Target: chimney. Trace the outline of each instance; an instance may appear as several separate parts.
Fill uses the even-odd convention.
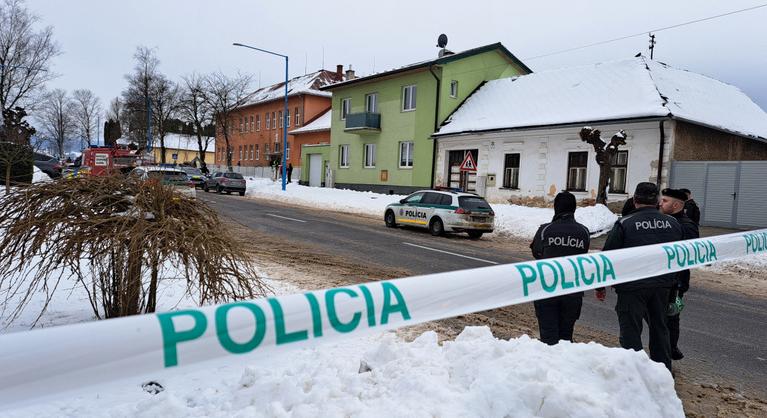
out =
[[[353,71],[351,64],[346,72],[346,80],[351,80],[356,78],[354,70]]]
[[[336,74],[339,79],[343,79],[343,65],[337,65],[336,68]]]

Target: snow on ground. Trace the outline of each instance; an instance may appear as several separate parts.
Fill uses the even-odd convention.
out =
[[[32,182],[35,183],[51,181],[51,178],[46,174],[36,167],[34,167],[33,172],[33,177]]]
[[[737,259],[712,264],[701,268],[716,273],[734,273],[738,274],[747,273],[759,273],[764,274],[767,270],[767,253],[763,254],[752,255]]]
[[[247,178],[247,195],[260,197],[288,203],[315,207],[321,209],[368,215],[382,218],[387,204],[398,202],[405,195],[388,195],[369,192],[302,186],[295,183],[287,184],[285,193],[281,189],[281,182],[262,178]],[[491,205],[496,214],[495,223],[497,233],[531,239],[540,225],[551,221],[555,210],[548,208],[537,208],[507,204],[492,203]],[[576,219],[588,227],[592,234],[609,230],[618,218],[602,204],[595,206],[576,209]]]

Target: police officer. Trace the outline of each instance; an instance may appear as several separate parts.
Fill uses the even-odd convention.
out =
[[[687,195],[683,189],[671,189],[667,188],[662,191],[662,195],[660,207],[661,212],[675,218],[679,223],[682,229],[683,235],[683,240],[699,238],[699,232],[697,224],[685,214]],[[671,290],[669,297],[669,302],[670,306],[668,320],[668,325],[670,337],[671,353],[672,360],[681,360],[684,356],[678,347],[678,343],[680,330],[680,312],[670,307],[680,306],[676,302],[677,296],[681,299],[686,291],[689,290],[690,270],[685,270],[677,273],[675,286]]]
[[[697,204],[692,197],[692,193],[689,189],[683,188],[678,190],[686,194],[686,198],[684,204],[684,214],[689,218],[697,225],[700,223],[700,210]]]
[[[614,286],[617,296],[616,310],[619,322],[620,333],[619,340],[622,347],[639,351],[643,349],[641,336],[643,317],[647,320],[649,328],[649,348],[651,360],[662,363],[671,371],[670,343],[666,314],[670,290],[675,283],[676,273],[670,273],[621,284]],[[670,216],[662,214],[657,208],[659,201],[658,187],[653,183],[643,182],[637,185],[633,196],[636,209],[630,214],[617,221],[610,233],[604,246],[604,251],[682,240],[682,230],[677,220]],[[599,299],[604,299],[604,289],[596,294]]]
[[[589,229],[575,221],[574,214],[576,207],[575,196],[568,192],[561,192],[555,197],[554,204],[555,214],[551,223],[544,224],[540,226],[530,246],[536,259],[540,259],[579,254],[588,252],[590,243]],[[539,325],[540,340],[549,345],[557,344],[559,340],[565,340],[572,341],[574,325],[580,316],[582,304],[583,292],[560,296],[534,302],[535,310]]]

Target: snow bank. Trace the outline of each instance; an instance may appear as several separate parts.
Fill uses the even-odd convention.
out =
[[[34,183],[45,182],[52,181],[50,177],[35,166],[33,169],[33,177],[32,182]]]
[[[248,178],[246,195],[250,196],[330,210],[366,215],[383,218],[385,207],[391,203],[398,202],[405,195],[388,195],[369,192],[302,186],[295,183],[287,184],[285,192],[281,191],[281,182],[260,178]],[[548,208],[537,208],[507,204],[495,204],[491,205],[496,214],[495,223],[497,233],[531,239],[540,225],[551,221],[555,210]],[[589,228],[592,233],[607,232],[619,218],[603,205],[596,206],[576,209],[576,219]]]
[[[438,345],[436,334],[428,331],[411,343],[403,342],[390,333],[349,340],[343,343],[284,353],[246,367],[230,366],[198,371],[159,380],[166,390],[154,396],[142,391],[139,384],[99,388],[70,399],[17,411],[10,416],[42,416],[183,417],[194,416],[217,417],[241,416],[270,417],[358,416],[367,417],[494,417],[517,416],[570,417],[626,417],[633,416],[684,417],[681,401],[676,396],[672,377],[661,364],[652,362],[645,353],[606,347],[594,343],[584,344],[561,343],[551,347],[525,336],[506,341],[494,338],[487,327],[468,327],[454,340]],[[367,364],[370,370],[360,369],[361,364]]]
[[[755,255],[752,255],[738,259],[720,262],[707,266],[701,268],[716,273],[732,273],[736,274],[749,273],[763,273],[767,271],[767,254],[759,254]]]

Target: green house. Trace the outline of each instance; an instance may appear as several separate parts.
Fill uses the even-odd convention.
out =
[[[346,81],[322,87],[333,94],[330,150],[327,162],[332,183],[337,188],[404,194],[433,185],[434,141],[430,138],[440,124],[476,89],[486,81],[533,72],[500,43],[496,43],[456,53],[442,49],[437,58],[396,69],[359,78],[347,77]]]

